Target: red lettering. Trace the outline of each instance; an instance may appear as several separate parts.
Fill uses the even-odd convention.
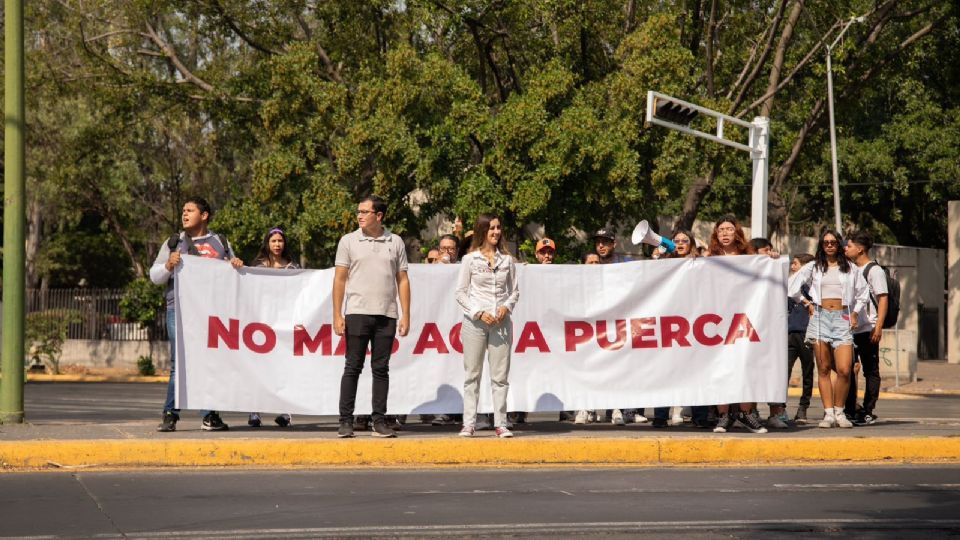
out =
[[[593,337],[593,327],[590,323],[583,321],[565,321],[564,325],[565,343],[566,352],[571,352],[576,351],[577,346],[590,341]]]
[[[391,354],[396,354],[399,349],[400,343],[399,344],[399,339],[395,337],[391,348]]]
[[[426,349],[434,349],[441,354],[447,354],[449,351],[436,324],[434,323],[425,323],[422,331],[412,353],[416,355],[423,354]]]
[[[324,324],[320,328],[316,335],[311,337],[307,330],[302,326],[295,326],[293,335],[294,343],[294,356],[303,356],[305,346],[310,354],[316,353],[317,349],[321,348],[321,354],[325,356],[330,356],[332,349],[332,328],[330,324]]]
[[[671,347],[673,342],[675,342],[682,347],[689,347],[690,344],[686,336],[690,330],[689,322],[685,318],[677,316],[665,316],[660,318],[660,324],[662,340],[662,347],[666,348]]]
[[[742,313],[737,313],[734,316],[725,340],[725,344],[733,344],[738,339],[746,337],[752,342],[760,342],[760,337],[746,315]]]
[[[211,315],[208,319],[208,348],[215,349],[219,348],[219,341],[222,340],[228,349],[234,350],[238,350],[239,346],[240,333],[239,328],[239,320],[235,319],[229,319],[229,329],[227,329],[219,318]]]
[[[717,346],[725,340],[718,334],[710,336],[706,335],[705,330],[705,325],[710,324],[718,325],[723,320],[719,315],[713,314],[704,314],[696,319],[693,326],[693,334],[695,339],[701,344],[709,346]]]
[[[626,343],[626,320],[616,320],[615,323],[617,337],[615,341],[611,342],[608,337],[607,321],[602,320],[596,322],[596,335],[597,341],[600,347],[606,350],[620,350]]]
[[[254,353],[264,354],[272,351],[276,343],[276,335],[270,326],[263,323],[256,322],[246,325],[243,331],[243,341],[245,346]],[[264,336],[263,343],[257,344],[253,337],[258,332]]]
[[[515,350],[516,353],[525,353],[527,348],[536,348],[542,353],[547,353],[551,352],[538,324],[534,321],[528,321],[522,330]]]
[[[658,344],[656,338],[655,326],[656,322],[655,318],[630,319],[632,342],[632,348],[656,348]]]
[[[449,341],[451,346],[457,353],[462,354],[463,350],[461,338],[461,333],[462,323],[457,323],[451,330],[448,336]]]

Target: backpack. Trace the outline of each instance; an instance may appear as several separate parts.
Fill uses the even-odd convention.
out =
[[[863,271],[863,276],[865,280],[873,267],[879,266],[883,272],[885,277],[888,291],[888,309],[885,318],[882,322],[882,328],[886,329],[894,327],[897,323],[900,310],[900,286],[898,281],[892,277],[888,269],[876,262],[872,261],[866,265]],[[870,298],[875,308],[878,308],[877,301],[871,290]]]
[[[183,240],[187,247],[187,253],[191,255],[198,255],[198,251],[194,245],[191,237],[185,234]],[[167,242],[167,245],[171,252],[176,249],[181,239],[179,234],[175,234],[170,236]],[[213,233],[225,250],[229,250],[229,246],[224,235],[217,233]]]

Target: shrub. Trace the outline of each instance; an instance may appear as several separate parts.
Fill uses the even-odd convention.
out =
[[[165,306],[164,287],[154,284],[147,279],[139,278],[128,284],[120,303],[121,314],[125,320],[138,323],[143,327],[150,328]]]
[[[26,343],[31,361],[36,363],[41,361],[47,365],[53,374],[57,374],[61,371],[59,364],[63,346],[68,334],[69,325],[80,321],[80,315],[76,310],[56,309],[30,313],[26,317]]]
[[[156,370],[151,356],[139,356],[137,363],[138,373],[143,376],[152,376],[156,374]]]

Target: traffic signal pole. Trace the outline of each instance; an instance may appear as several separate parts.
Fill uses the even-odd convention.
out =
[[[770,122],[768,117],[755,117],[752,123],[654,91],[648,91],[645,123],[649,125],[658,125],[750,153],[752,164],[751,235],[755,238],[765,238],[767,234],[767,220],[769,165]],[[689,123],[699,115],[707,116],[715,119],[717,123],[716,132],[709,133],[689,127]],[[746,143],[728,138],[724,128],[728,123],[747,129],[749,134]]]
[[[4,167],[4,228],[2,295],[3,303],[2,366],[2,381],[0,385],[0,423],[23,423],[25,284],[25,135],[23,9],[23,0],[4,0],[5,76],[4,103],[5,114]]]

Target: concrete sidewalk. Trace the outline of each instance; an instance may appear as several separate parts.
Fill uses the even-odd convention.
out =
[[[517,426],[515,439],[497,440],[491,431],[481,431],[472,439],[457,438],[457,426],[432,426],[415,423],[415,416],[396,439],[379,440],[361,432],[356,439],[337,439],[335,418],[295,415],[294,426],[284,429],[271,425],[256,429],[247,427],[245,413],[226,413],[223,418],[232,426],[229,432],[201,432],[196,412],[184,412],[176,433],[156,433],[163,384],[103,385],[38,384],[28,386],[27,425],[0,425],[0,470],[32,470],[74,468],[176,467],[416,467],[644,466],[825,464],[842,462],[918,463],[960,463],[960,366],[939,362],[921,362],[919,381],[883,393],[880,400],[880,424],[852,429],[817,429],[815,423],[756,436],[741,428],[726,434],[716,434],[689,425],[654,430],[649,423],[624,426],[592,424],[583,426],[556,422],[556,413],[530,414],[530,423]],[[800,389],[790,388],[789,412],[794,413]],[[823,414],[816,397],[808,413],[812,421]]]
[[[185,414],[176,433],[156,433],[156,422],[29,424],[0,426],[0,467],[5,470],[148,467],[324,467],[328,466],[379,467],[626,466],[820,464],[842,462],[923,463],[960,463],[960,420],[953,418],[926,419],[890,418],[874,426],[849,429],[819,429],[813,424],[756,436],[741,428],[721,435],[686,425],[654,430],[649,424],[576,426],[552,421],[555,415],[532,415],[532,422],[517,427],[515,439],[503,440],[495,438],[492,431],[480,431],[473,439],[458,438],[456,426],[407,425],[396,439],[376,439],[363,432],[354,439],[337,439],[335,417],[296,417],[292,428],[264,427],[257,429],[246,427],[242,415],[224,415],[233,428],[225,432],[201,432],[198,419]]]

